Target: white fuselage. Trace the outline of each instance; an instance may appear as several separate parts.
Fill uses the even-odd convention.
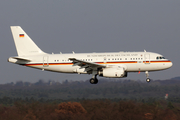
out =
[[[149,71],[155,71],[167,69],[171,67],[172,66],[172,62],[168,60],[163,58],[162,55],[156,53],[148,52],[117,52],[113,53],[86,53],[74,54],[76,53],[70,54],[45,54],[34,56],[27,56],[30,59],[32,59],[32,61],[28,62],[18,60],[11,58],[10,57],[9,62],[10,62],[26,66],[50,71],[68,73],[86,73],[83,69],[78,66],[73,65],[72,61],[68,59],[71,58],[75,58],[84,61],[100,64],[106,65],[108,67],[114,67],[118,66],[126,68],[125,69],[125,71],[130,72]],[[25,57],[27,57],[26,56],[22,56]],[[156,58],[159,57],[159,59]]]

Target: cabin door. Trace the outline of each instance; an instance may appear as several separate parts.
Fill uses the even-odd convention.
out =
[[[48,67],[49,65],[48,60],[48,56],[43,56],[43,67]]]
[[[144,63],[146,64],[150,64],[150,54],[146,54],[144,55],[145,59],[144,57]]]

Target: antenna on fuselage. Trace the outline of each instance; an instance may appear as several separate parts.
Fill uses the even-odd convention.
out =
[[[145,52],[146,52],[145,48],[144,51]]]

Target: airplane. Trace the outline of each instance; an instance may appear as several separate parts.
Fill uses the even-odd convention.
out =
[[[66,54],[62,54],[60,51],[60,54],[49,54],[42,51],[25,32],[20,26],[10,26],[11,30],[15,44],[18,56],[14,56],[9,58],[8,61],[9,62],[29,67],[48,71],[64,73],[69,73],[88,74],[92,74],[92,78],[90,79],[90,83],[93,84],[97,84],[98,82],[97,75],[102,77],[113,78],[121,78],[126,77],[128,76],[128,72],[145,72],[146,76],[146,82],[150,83],[151,79],[149,77],[149,72],[154,71],[158,71],[170,68],[173,64],[170,60],[166,59],[161,55],[157,53],[142,51],[144,52],[120,52],[98,53],[76,53],[74,52]]]

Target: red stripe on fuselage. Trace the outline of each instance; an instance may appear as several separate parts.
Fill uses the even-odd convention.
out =
[[[120,61],[122,62],[118,61],[116,62],[96,62],[94,63],[101,64],[128,64],[137,63],[137,61]],[[40,66],[47,65],[47,63],[42,64],[44,63],[35,63],[33,64],[22,64],[25,66]],[[148,62],[153,63],[169,63],[172,61],[143,61],[143,63],[150,63]],[[48,63],[48,65],[73,65],[73,63]]]

